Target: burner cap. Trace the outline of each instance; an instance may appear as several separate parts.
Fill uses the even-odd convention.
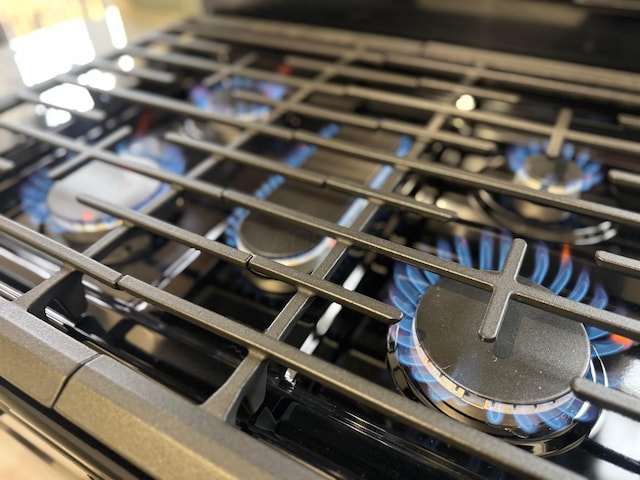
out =
[[[158,191],[162,184],[157,180],[98,161],[91,161],[62,179],[53,183],[47,197],[47,205],[51,213],[51,221],[56,228],[63,232],[78,233],[91,233],[100,232],[113,227],[114,220],[106,214],[79,203],[76,199],[80,194],[90,194],[128,208],[136,208],[148,201]],[[142,158],[136,158],[141,164],[154,168],[159,168],[155,161]]]
[[[545,190],[555,194],[564,195],[577,195],[582,189],[584,173],[582,169],[577,163],[561,158],[551,158],[546,155],[541,154],[529,157],[515,174],[521,182],[532,188],[540,190]]]
[[[510,302],[505,320],[495,343],[482,342],[477,335],[491,293],[443,277],[423,295],[416,313],[415,327],[420,347],[437,369],[462,389],[492,401],[517,405],[530,405],[553,401],[570,392],[570,381],[575,377],[584,377],[590,365],[590,344],[584,327],[579,323],[519,302]]]
[[[270,218],[259,214],[253,213],[242,221],[238,233],[237,241],[239,250],[245,251],[274,259],[285,265],[297,268],[303,271],[312,271],[322,260],[335,243],[333,239],[320,236],[309,230],[304,229],[282,220]],[[290,293],[295,289],[283,282],[252,274],[249,278],[256,286],[265,291],[273,293]]]
[[[578,198],[583,188],[584,172],[578,164],[564,158],[551,158],[543,154],[537,154],[529,157],[515,173],[514,182],[536,190],[547,191],[554,194]],[[539,205],[526,201],[516,199],[513,206],[525,217],[545,222],[556,222],[564,220],[569,216],[569,212]]]
[[[250,215],[243,221],[239,230],[239,242],[248,251],[271,258],[283,259],[300,257],[318,244],[324,238],[311,231],[296,226],[283,220],[275,219],[254,213]]]

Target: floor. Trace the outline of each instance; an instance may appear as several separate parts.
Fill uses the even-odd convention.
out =
[[[21,72],[16,63],[15,40],[21,37],[33,37],[33,32],[51,31],[60,26],[68,31],[69,25],[83,23],[87,26],[97,54],[103,53],[114,48],[108,41],[108,36],[103,35],[106,23],[105,16],[120,17],[127,37],[133,38],[147,31],[196,13],[199,6],[198,0],[182,0],[177,2],[166,0],[115,0],[104,2],[100,0],[69,0],[62,2],[51,0],[22,0],[18,1],[0,0],[0,26],[0,64],[4,72],[0,76],[0,97],[24,85],[25,71]],[[41,479],[46,480],[71,480],[88,478],[78,467],[54,450],[40,437],[11,416],[0,413],[0,479],[23,480]],[[45,74],[42,60],[36,51],[34,60],[37,66],[36,74]],[[10,44],[4,42],[2,32]]]

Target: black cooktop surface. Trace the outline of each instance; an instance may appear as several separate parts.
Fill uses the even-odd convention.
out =
[[[637,191],[640,184],[640,77],[633,73],[445,44],[221,16],[201,17],[170,26],[104,58],[0,101],[0,263],[1,408],[24,419],[95,475],[176,477],[188,470],[204,478],[225,474],[294,477],[321,475],[349,478],[635,478],[640,472],[640,355]]]

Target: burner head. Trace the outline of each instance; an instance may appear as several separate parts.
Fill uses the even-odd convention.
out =
[[[269,82],[257,81],[247,78],[237,76],[228,79],[211,88],[199,84],[194,86],[189,93],[192,103],[202,110],[232,118],[249,122],[263,122],[267,120],[272,110],[271,106],[235,99],[233,93],[240,90],[250,91],[261,94],[272,100],[281,100],[287,93],[289,89],[284,85]],[[194,121],[189,119],[184,124],[184,129],[187,134],[195,138],[213,140],[219,143],[228,143],[241,131],[234,126],[211,122]]]
[[[427,290],[419,302],[414,327],[421,349],[432,364],[446,377],[463,389],[493,402],[518,405],[546,403],[557,399],[570,392],[570,382],[575,376],[585,376],[590,362],[590,345],[585,329],[581,324],[519,302],[511,302],[499,336],[493,344],[480,340],[477,333],[491,293],[443,277],[437,284]]]
[[[528,158],[515,173],[514,182],[536,190],[547,191],[554,194],[578,198],[583,188],[583,182],[584,174],[581,167],[576,163],[563,158],[551,158],[544,154],[538,154]],[[522,200],[516,199],[513,206],[525,217],[544,222],[558,222],[566,219],[571,213],[549,207],[546,207]]]
[[[62,179],[52,180],[48,178],[48,169],[41,169],[30,176],[21,186],[19,191],[23,210],[28,214],[33,225],[45,230],[47,234],[61,241],[80,248],[95,241],[104,233],[120,225],[121,221],[96,210],[87,207],[76,201],[77,195],[88,194],[105,199],[127,208],[140,209],[170,187],[155,179],[95,160],[83,165]],[[151,135],[122,143],[116,147],[116,152],[124,158],[151,168],[158,168],[175,173],[183,173],[186,167],[186,160],[181,149],[163,142]]]
[[[396,382],[403,391],[450,416],[480,429],[506,438],[539,454],[558,453],[574,446],[584,439],[600,414],[596,408],[577,399],[570,390],[570,381],[575,377],[595,376],[595,368],[591,358],[591,347],[585,329],[581,324],[518,302],[511,302],[504,324],[495,343],[482,342],[477,333],[491,294],[444,277],[426,291],[421,300],[409,331],[403,331],[403,326],[395,326],[390,333],[388,359]]]
[[[72,235],[77,234],[90,234],[103,232],[117,226],[120,222],[104,213],[90,208],[78,202],[76,198],[82,194],[88,194],[105,199],[127,208],[138,208],[152,198],[162,185],[160,181],[98,161],[91,161],[60,180],[54,182],[47,196],[47,204],[50,214],[50,221],[53,229]],[[157,164],[150,160],[141,158],[137,160],[144,165],[153,168],[158,168]]]
[[[528,145],[518,145],[510,147],[507,152],[508,166],[513,173],[515,183],[537,190],[546,191],[554,194],[578,198],[581,193],[589,190],[602,181],[603,176],[601,164],[593,159],[590,151],[586,149],[576,149],[572,143],[565,143],[559,157],[551,157],[544,153],[548,142],[533,141]],[[513,200],[513,208],[524,217],[544,224],[564,222],[572,215],[568,212],[517,199]]]
[[[403,320],[389,329],[387,359],[394,382],[404,394],[476,428],[504,438],[537,454],[548,455],[562,452],[580,443],[590,432],[599,415],[599,409],[575,397],[570,389],[571,379],[581,377],[608,384],[600,356],[622,351],[630,342],[624,343],[606,333],[514,300],[509,303],[504,323],[495,343],[482,342],[477,333],[487,308],[491,293],[398,261],[394,266],[393,283],[389,288],[389,301],[403,312]],[[588,270],[582,269],[575,276],[569,246],[565,245],[554,275],[548,248],[543,242],[534,247],[534,267],[529,278],[520,277],[519,282],[541,289],[547,289],[556,294],[564,293],[571,301],[583,301],[591,290],[590,305],[599,308],[607,307],[608,295],[598,283],[592,284]],[[453,246],[444,238],[437,239],[437,257],[491,272],[502,269],[511,244],[511,238],[505,231],[498,237],[485,230],[480,239],[476,263],[466,238],[455,236]],[[417,245],[429,251],[430,247]]]

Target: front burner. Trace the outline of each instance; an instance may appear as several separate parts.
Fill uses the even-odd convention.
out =
[[[394,281],[389,293],[390,301],[404,312],[403,321],[389,329],[387,359],[395,383],[404,394],[474,427],[502,437],[539,455],[558,454],[579,444],[590,432],[600,413],[598,409],[571,394],[570,383],[574,377],[583,377],[607,384],[606,375],[599,356],[612,353],[594,330],[560,316],[515,301],[510,304],[504,324],[496,343],[487,343],[480,340],[477,333],[488,303],[491,293],[400,263],[395,266]],[[523,278],[519,281],[542,288],[549,269],[548,249],[544,246],[536,248],[536,265],[530,279]],[[574,275],[566,254],[548,288],[556,293],[565,290]],[[493,241],[486,231],[481,240],[479,256],[480,269],[491,270],[495,267]],[[577,277],[568,297],[577,301],[583,300],[590,287],[587,270],[583,270]],[[455,250],[461,264],[473,266],[472,255],[465,238],[456,237]],[[591,304],[603,308],[608,299],[602,288],[595,285]],[[453,250],[446,239],[438,241],[438,255],[452,260]],[[502,237],[496,257],[500,269],[511,240]]]

